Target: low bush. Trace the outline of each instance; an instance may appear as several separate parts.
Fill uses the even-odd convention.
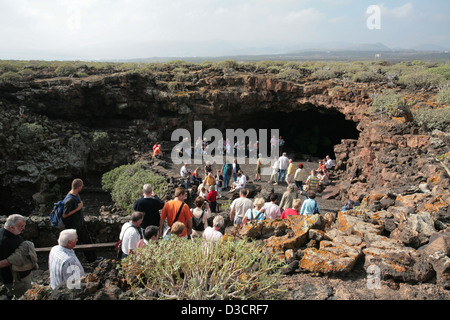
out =
[[[278,270],[282,265],[271,257],[263,253],[257,243],[244,240],[237,240],[227,239],[214,243],[203,243],[202,239],[187,240],[182,238],[177,238],[169,240],[152,241],[145,247],[140,249],[122,261],[120,268],[132,290],[136,299],[143,300],[166,299],[189,300],[224,300],[269,299],[280,298],[281,290],[275,284],[282,278]]]
[[[450,65],[443,65],[441,66],[440,66],[432,68],[429,69],[428,72],[441,76],[447,80],[450,80]]]
[[[77,69],[73,65],[66,63],[61,65],[56,68],[55,72],[57,76],[68,76],[73,75],[77,73]]]
[[[440,103],[441,104],[450,105],[450,87],[447,87],[439,92],[436,96],[436,102]]]
[[[366,83],[375,81],[379,81],[383,78],[379,75],[381,74],[377,74],[371,71],[361,71],[357,72],[353,75],[352,80],[356,82],[361,82]]]
[[[400,76],[397,84],[406,88],[414,90],[419,89],[431,89],[436,88],[446,80],[442,75],[436,74],[431,73],[427,71],[418,71],[420,72],[415,72]]]
[[[299,70],[295,69],[288,69],[278,73],[277,76],[279,79],[291,81],[297,81],[301,80],[304,76],[303,75]]]
[[[450,123],[450,108],[449,106],[439,109],[431,109],[427,108],[419,109],[413,112],[414,120],[415,124],[423,128],[428,131],[432,131],[436,129],[439,130],[448,130]]]
[[[161,196],[168,192],[168,184],[165,178],[162,176],[155,174],[146,168],[146,162],[138,162],[134,164],[123,165],[106,173],[102,176],[102,189],[111,193],[111,197],[114,203],[120,208],[130,213],[132,212],[134,202],[141,197],[143,184],[152,184],[154,192]]]
[[[95,150],[104,149],[108,149],[110,143],[110,139],[108,133],[103,131],[95,131],[93,134],[92,139],[92,143],[91,141],[92,146]]]
[[[335,71],[331,70],[318,70],[311,74],[314,79],[321,80],[325,80],[334,79],[338,77],[338,75]]]
[[[400,113],[399,107],[405,105],[406,103],[402,96],[392,91],[387,91],[374,99],[371,107],[373,112],[381,114],[387,113],[391,116],[398,116]]]
[[[36,137],[40,137],[43,134],[44,130],[43,126],[39,124],[35,123],[24,123],[17,128],[17,134],[22,141],[27,141],[32,139]]]
[[[5,82],[12,82],[19,81],[22,79],[21,75],[15,72],[9,71],[5,73],[3,73],[0,77],[0,83]]]

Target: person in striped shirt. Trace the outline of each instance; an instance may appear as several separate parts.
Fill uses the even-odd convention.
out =
[[[83,267],[80,262],[73,249],[76,245],[78,238],[77,233],[75,229],[67,229],[60,232],[58,240],[58,244],[51,249],[49,256],[49,262],[50,284],[51,288],[54,289],[62,283],[67,282],[67,286],[74,286],[85,273]]]
[[[310,175],[305,182],[307,186],[308,184],[308,191],[311,191],[316,192],[317,190],[318,185],[320,181],[319,177],[317,177],[316,172],[315,170],[311,170],[311,174]],[[308,195],[306,192],[305,197],[305,199],[308,199]]]

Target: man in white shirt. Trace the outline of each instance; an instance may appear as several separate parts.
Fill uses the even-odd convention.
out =
[[[335,164],[333,160],[329,157],[329,155],[326,156],[326,161],[325,166],[327,170],[330,170],[334,168]]]
[[[60,232],[58,244],[51,249],[49,258],[50,285],[53,290],[60,284],[66,282],[68,287],[72,286],[72,288],[76,287],[77,283],[79,284],[79,280],[85,273],[83,268],[73,249],[76,245],[78,238],[77,233],[75,229],[67,229]]]
[[[242,172],[238,172],[238,180],[232,184],[230,191],[230,193],[234,192],[237,190],[245,188],[247,180],[246,176]]]
[[[248,209],[252,209],[253,207],[253,202],[249,199],[247,197],[248,192],[247,189],[240,189],[239,194],[239,198],[235,199],[232,203],[230,207],[230,219],[235,225],[240,226],[242,223],[244,216]]]
[[[187,164],[184,163],[180,170],[180,176],[184,178],[189,177],[189,172],[187,168]]]
[[[120,233],[119,238],[122,242],[121,241],[122,259],[123,259],[130,254],[131,250],[135,248],[137,242],[142,238],[142,234],[140,230],[140,226],[142,222],[144,216],[142,212],[134,211],[131,216],[131,220],[123,225]]]
[[[279,170],[277,182],[276,184],[280,183],[280,181],[285,181],[286,175],[287,170],[289,165],[289,160],[286,153],[283,153],[279,160],[280,172]]]

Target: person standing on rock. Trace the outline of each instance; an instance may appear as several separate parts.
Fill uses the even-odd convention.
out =
[[[77,178],[72,181],[72,186],[69,193],[74,197],[69,197],[67,201],[65,202],[62,217],[62,219],[66,229],[75,229],[77,233],[79,242],[82,244],[93,244],[86,224],[84,219],[83,210],[84,204],[79,195],[84,185],[83,181]],[[103,260],[103,258],[97,256],[95,252],[91,250],[86,250],[84,253],[88,263],[95,263],[99,262]]]
[[[84,270],[80,262],[73,249],[75,247],[78,240],[77,231],[74,229],[67,229],[62,231],[61,230],[58,240],[58,244],[51,249],[49,256],[49,261],[50,285],[52,289],[55,289],[58,285],[67,281],[77,281],[85,274]],[[75,287],[74,283],[71,284]]]
[[[233,222],[235,226],[241,226],[242,224],[243,219],[248,209],[252,209],[253,207],[253,202],[249,199],[247,197],[248,193],[248,189],[243,188],[239,190],[239,198],[235,199],[232,203],[230,207],[230,221],[232,221]]]
[[[141,226],[143,232],[147,227],[152,225],[159,227],[160,214],[159,210],[163,209],[164,203],[154,192],[151,184],[144,184],[142,192],[143,193],[143,197],[135,201],[133,208],[134,211],[143,212],[144,216]]]

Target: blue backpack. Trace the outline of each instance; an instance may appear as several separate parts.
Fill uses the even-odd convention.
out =
[[[59,201],[55,203],[54,204],[50,217],[50,224],[61,229],[63,229],[65,226],[62,220],[62,216],[64,208],[64,205],[67,200],[67,199],[71,198],[76,199],[77,203],[81,201],[77,198],[77,197],[70,194],[68,194],[64,199]]]

